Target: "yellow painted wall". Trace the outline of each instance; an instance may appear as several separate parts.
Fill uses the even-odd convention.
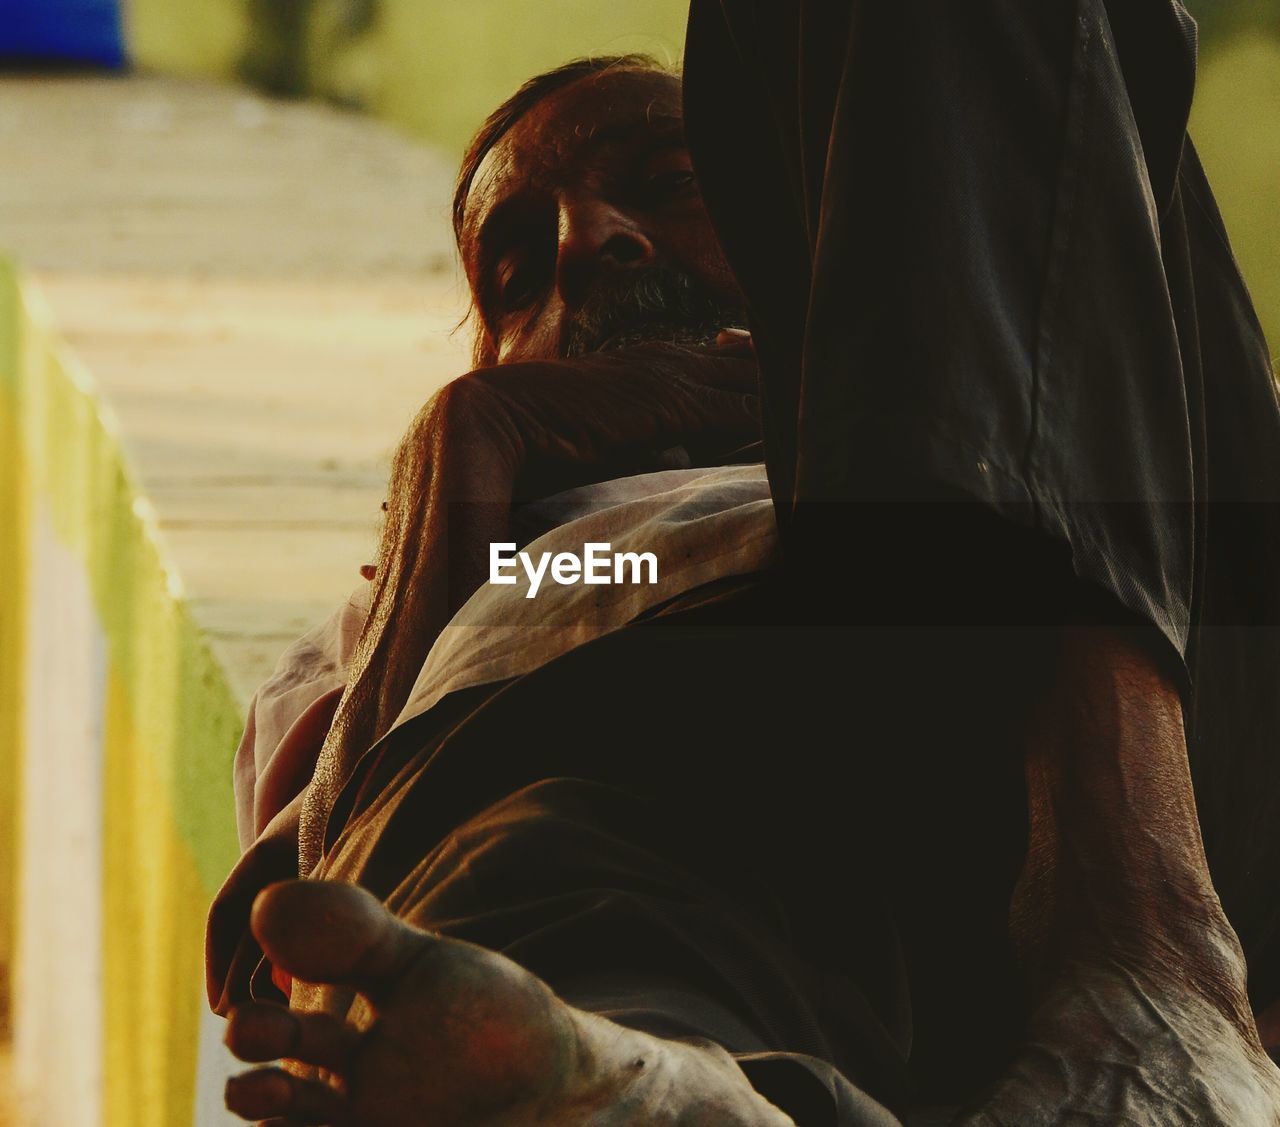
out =
[[[371,100],[372,110],[425,136],[459,150],[486,114],[529,76],[579,55],[643,51],[678,66],[682,54],[687,0],[649,0],[601,3],[597,0],[555,0],[545,3],[512,3],[508,0],[468,0],[464,3],[423,3],[419,0],[384,0],[379,20],[367,35],[381,62],[381,78]]]
[[[529,75],[581,54],[646,51],[667,62],[679,63],[688,0],[279,0],[128,0],[124,7],[129,57],[140,67],[163,72],[230,79],[247,78],[272,92],[319,96],[371,112],[446,147],[459,150],[484,115]]]
[[[204,927],[208,904],[238,854],[230,766],[242,727],[242,711],[187,609],[177,577],[168,563],[150,506],[137,490],[109,408],[99,398],[92,377],[58,341],[34,292],[0,259],[0,581],[0,942],[6,959],[22,919],[14,917],[14,816],[22,807],[16,784],[25,758],[44,750],[23,747],[22,700],[28,631],[41,629],[28,612],[28,590],[23,578],[30,532],[29,514],[38,502],[59,544],[83,567],[99,633],[106,641],[107,683],[102,717],[85,717],[86,729],[102,731],[104,793],[89,797],[102,812],[101,856],[103,999],[106,1127],[181,1127],[190,1120],[197,1079]],[[59,987],[54,980],[45,991],[23,992],[38,1006]],[[23,931],[25,943],[39,943],[40,936]],[[69,637],[68,646],[92,640]]]
[[[112,666],[108,672],[104,742],[103,948],[105,1045],[104,1124],[108,1127],[167,1127],[185,1122],[195,1094],[199,1014],[197,985],[203,976],[203,923],[210,892],[203,884],[189,844],[179,831],[169,799],[171,783],[163,777],[163,761],[148,752],[134,710],[136,695]]]
[[[129,58],[140,66],[162,72],[216,78],[231,78],[235,76],[250,30],[249,12],[243,0],[125,0],[122,4],[125,39]]]
[[[25,452],[21,434],[18,371],[19,350],[17,293],[14,278],[0,265],[0,547],[0,590],[5,596],[0,608],[0,1026],[7,1015],[8,974],[14,952],[18,843],[21,839],[18,796],[19,768],[18,750],[24,728],[25,669],[23,658],[26,624],[29,511]]]
[[[1202,60],[1191,129],[1227,225],[1233,246],[1266,330],[1273,357],[1280,356],[1280,79],[1280,38],[1245,32]]]

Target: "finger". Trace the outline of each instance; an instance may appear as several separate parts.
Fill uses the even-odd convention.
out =
[[[689,372],[693,382],[725,391],[750,394],[758,392],[759,370],[753,354],[740,345],[710,353],[702,353],[702,364]]]
[[[760,400],[755,394],[703,385],[692,385],[691,394],[700,406],[706,422],[715,434],[746,439],[759,436],[760,426]]]
[[[295,1012],[280,1006],[264,1003],[248,1003],[237,1008],[229,1018],[224,1040],[232,1053],[241,1060],[253,1063],[290,1059],[336,1071],[342,1071],[360,1036],[352,1026],[328,1014]]]
[[[753,347],[752,335],[748,330],[735,327],[727,327],[720,330],[714,343],[721,348],[731,348],[740,346]]]
[[[736,391],[754,391],[758,382],[758,366],[751,350],[739,344],[732,347],[706,348],[692,348],[661,342],[648,342],[594,359],[602,366],[602,378],[585,390],[598,389],[601,395],[611,395],[610,382],[619,386],[633,386],[637,376],[641,375],[646,383],[650,380],[694,383]],[[609,371],[621,368],[628,378],[619,384],[617,379],[609,380]],[[651,390],[641,394],[654,394]]]
[[[292,1124],[325,1124],[342,1120],[346,1101],[338,1091],[327,1084],[295,1077],[281,1069],[266,1068],[244,1073],[228,1079],[225,1090],[225,1103],[229,1110],[245,1119],[256,1121],[283,1118]]]
[[[251,915],[251,929],[271,962],[303,982],[350,986],[374,999],[384,996],[414,959],[433,945],[435,939],[399,920],[370,893],[354,885],[334,881],[302,880],[273,884],[257,895]]]

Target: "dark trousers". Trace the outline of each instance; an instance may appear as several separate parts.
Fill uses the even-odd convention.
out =
[[[851,561],[846,580],[887,621],[934,623],[1003,613],[980,592],[1002,590],[995,550],[982,549],[990,513],[1044,541],[1010,604],[1038,624],[1062,613],[1132,623],[1181,687],[1197,801],[1214,883],[1246,949],[1255,1006],[1280,998],[1280,691],[1280,416],[1268,350],[1186,128],[1195,70],[1195,26],[1178,0],[912,0],[906,3],[692,0],[685,68],[686,130],[704,198],[746,297],[762,372],[769,474],[797,587],[811,590],[833,553]]]

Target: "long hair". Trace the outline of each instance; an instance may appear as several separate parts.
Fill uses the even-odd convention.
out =
[[[305,796],[299,829],[299,870],[304,876],[316,866],[323,852],[324,824],[332,805],[359,757],[390,729],[404,706],[425,658],[452,608],[446,592],[428,578],[432,563],[448,556],[448,543],[425,543],[427,508],[426,492],[432,470],[434,444],[439,441],[428,405],[421,409],[394,454],[372,586],[370,612],[353,654],[348,682],[318,760],[313,781]],[[543,98],[584,76],[616,68],[663,70],[653,58],[636,54],[578,59],[528,80],[487,118],[465,151],[452,203],[455,236],[459,235],[470,188],[483,157],[519,119]],[[473,349],[476,367],[491,365],[496,358],[483,326],[478,325]]]
[[[347,684],[320,752],[311,784],[306,793],[299,823],[299,873],[306,877],[322,857],[325,821],[340,790],[360,756],[388,731],[406,702],[420,668],[443,623],[441,614],[433,613],[432,600],[443,597],[425,578],[431,553],[447,553],[447,543],[423,543],[428,507],[423,488],[431,472],[432,439],[428,407],[423,405],[401,441],[392,460],[387,499],[371,583],[370,609],[350,661]]]

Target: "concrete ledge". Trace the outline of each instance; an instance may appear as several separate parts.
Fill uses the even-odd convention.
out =
[[[388,455],[418,404],[466,365],[458,289],[446,221],[450,163],[377,124],[322,107],[264,102],[221,87],[147,77],[1,81],[0,129],[9,145],[9,170],[0,189],[0,246],[21,256],[23,271],[0,259],[0,837],[0,961],[12,972],[15,1078],[25,1104],[19,1122],[82,1127],[168,1127],[231,1123],[220,1098],[228,1063],[203,995],[202,938],[207,905],[237,855],[230,768],[249,697],[287,643],[346,598],[374,545]]]
[[[0,302],[5,310],[0,345],[0,416],[6,437],[0,478],[7,528],[4,629],[1,698],[8,731],[2,747],[7,801],[18,815],[5,870],[19,874],[5,918],[16,922],[12,964],[15,1072],[27,1122],[173,1124],[191,1121],[200,1062],[201,964],[204,906],[237,854],[228,768],[240,732],[241,708],[182,596],[182,585],[160,538],[153,507],[143,502],[120,440],[120,427],[87,372],[59,345],[39,295],[6,264],[0,274]]]

